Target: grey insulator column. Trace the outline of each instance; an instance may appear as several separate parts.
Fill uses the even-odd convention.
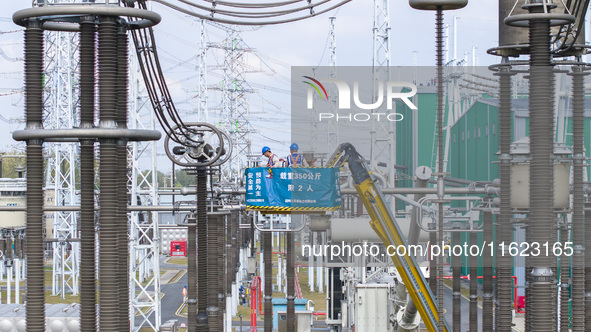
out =
[[[585,278],[585,289],[584,298],[585,322],[585,326],[591,326],[591,254],[584,254]],[[591,204],[587,203],[585,205],[586,210],[584,214],[584,218],[585,222],[584,226],[585,240],[584,244],[585,244],[584,248],[591,248],[591,212],[588,210],[591,209]]]
[[[248,218],[250,225],[250,239],[251,257],[255,257],[256,258],[257,256],[255,244],[255,236],[254,217],[250,214],[249,213]]]
[[[534,19],[529,21],[529,39],[531,48],[529,89],[530,99],[529,111],[530,121],[530,211],[528,221],[528,231],[531,235],[529,241],[541,244],[546,242],[553,243],[556,238],[556,231],[555,214],[553,210],[553,158],[554,128],[553,124],[554,96],[554,79],[552,71],[550,49],[550,21],[546,19]],[[530,260],[532,269],[527,272],[531,274],[530,290],[526,307],[530,313],[530,331],[556,331],[557,313],[555,306],[556,300],[556,289],[553,283],[555,278],[553,269],[556,269],[556,257],[551,254],[547,256],[543,253],[538,256],[531,256]],[[529,6],[530,13],[544,13],[544,4],[537,6]]]
[[[117,153],[118,187],[117,191],[118,201],[118,237],[120,253],[129,253],[129,238],[128,215],[127,211],[128,197],[127,146],[127,140],[120,138],[117,142]],[[128,39],[127,30],[124,26],[120,25],[117,32],[117,48],[118,52],[117,61],[117,126],[121,129],[127,129],[128,111],[127,107],[128,99]],[[129,290],[129,254],[119,254],[119,274],[118,278],[119,286],[119,305],[120,309],[119,324],[119,331],[130,331]]]
[[[588,73],[583,73],[581,65],[572,67],[573,87],[573,186],[572,238],[574,251],[572,258],[572,327],[573,331],[584,331],[586,325],[591,327],[591,322],[587,325],[585,319],[585,312],[591,304],[585,303],[586,274],[585,269],[585,255],[585,219],[583,186],[584,154],[584,77]]]
[[[443,203],[443,188],[444,183],[443,178],[444,147],[443,138],[444,106],[443,71],[443,7],[437,7],[436,16],[436,54],[437,76],[437,112],[438,162],[437,166],[438,194],[438,243],[443,243],[444,238],[443,235],[444,215]],[[444,320],[444,306],[443,259],[440,255],[437,259],[437,283],[438,315],[440,322]],[[438,326],[438,330],[443,332],[445,325],[441,323]]]
[[[470,255],[469,260],[470,267],[469,269],[470,273],[469,296],[469,325],[470,323],[469,332],[478,332],[478,281],[477,277],[478,273],[478,257],[475,255]],[[473,231],[470,235],[470,245],[478,245],[478,234]]]
[[[81,240],[80,247],[80,331],[85,332],[93,332],[97,331],[96,318],[96,274],[95,235],[94,182],[95,177],[94,168],[94,142],[90,140],[81,140],[80,145],[80,202],[81,208],[79,226]],[[95,79],[95,62],[96,26],[94,17],[87,17],[80,22],[80,126],[84,128],[94,128]]]
[[[287,289],[287,332],[295,332],[295,285],[294,252],[294,236],[293,232],[286,232],[286,247],[287,263],[286,267]]]
[[[569,257],[565,256],[561,256],[559,261],[560,267],[560,280],[559,284],[560,290],[560,315],[559,319],[560,325],[560,331],[568,331],[570,324],[570,296],[569,292],[570,290],[570,274]],[[567,241],[569,231],[566,222],[566,216],[563,216],[563,221],[560,226],[559,230],[560,236],[560,241],[563,243]]]
[[[489,255],[483,255],[482,263],[483,279],[482,285],[483,291],[482,318],[482,325],[483,331],[493,331],[493,258]],[[492,243],[493,239],[493,219],[491,211],[485,209],[482,214],[483,224],[483,240],[487,243]]]
[[[461,332],[461,269],[461,257],[457,255],[453,255],[452,260],[452,277],[453,275],[452,283],[453,315],[453,326],[452,328],[454,332]],[[460,233],[453,233],[452,236],[453,244],[461,246]]]
[[[209,282],[207,290],[207,311],[209,331],[223,331],[223,325],[220,325],[220,311],[218,295],[220,294],[223,281],[218,277],[219,273],[219,265],[223,267],[223,261],[219,259],[223,256],[222,238],[219,237],[219,229],[223,228],[224,218],[230,213],[225,212],[212,212],[208,213],[208,235],[207,239],[208,253],[207,277]]]
[[[188,332],[196,332],[197,304],[197,268],[196,245],[197,228],[196,227],[197,218],[189,218],[187,227],[188,231],[187,242],[187,270],[188,268],[187,277],[188,278],[187,285],[187,320]]]
[[[230,226],[231,222],[228,217],[225,228],[225,234],[223,238],[225,241],[225,268],[223,278],[224,282],[225,297],[231,300],[232,296],[232,279],[230,275],[231,268],[231,264],[230,257],[232,248],[231,241]]]
[[[26,216],[27,234],[26,248],[27,258],[27,278],[26,283],[27,287],[26,298],[27,303],[26,322],[28,331],[45,331],[44,289],[43,242],[43,153],[42,140],[28,140],[26,150],[27,157],[26,161],[27,169],[27,212]],[[25,108],[26,129],[42,129],[43,99],[43,60],[44,38],[40,20],[31,20],[27,23],[24,35]]]
[[[499,172],[501,181],[500,202],[500,212],[497,218],[497,226],[496,239],[497,245],[501,243],[510,243],[513,239],[511,200],[511,162],[510,147],[512,134],[511,121],[511,76],[510,65],[505,66],[501,66],[497,75],[500,79],[500,109],[498,117],[499,129],[499,147],[500,151],[499,162]],[[496,275],[496,281],[497,303],[495,320],[495,324],[497,331],[510,332],[512,329],[512,292],[513,288],[512,271],[512,257],[509,255],[499,255],[497,250],[496,260],[497,264]],[[508,253],[508,245],[506,245],[504,252]],[[504,57],[503,62],[508,61]]]
[[[229,217],[224,217],[220,220],[220,224],[217,229],[217,237],[220,244],[219,247],[219,251],[217,267],[217,274],[216,278],[218,294],[218,303],[219,313],[218,317],[219,323],[218,321],[219,326],[224,327],[225,297],[225,289],[226,285],[225,280],[226,260],[227,260],[226,248],[227,242],[225,234],[226,234],[226,226],[229,221]]]
[[[196,179],[197,195],[197,226],[198,234],[197,238],[198,266],[198,306],[196,332],[209,332],[207,311],[208,301],[208,290],[209,286],[208,281],[208,259],[209,250],[207,241],[208,237],[207,230],[207,213],[206,209],[207,191],[207,177],[206,168],[198,166]]]
[[[118,220],[120,216],[118,210],[119,206],[118,199],[119,182],[118,169],[118,149],[115,139],[100,139],[100,164],[99,168],[100,182],[100,212],[99,227],[100,232],[99,259],[100,301],[99,330],[106,332],[118,332],[120,328],[119,277],[119,257],[120,253]],[[117,25],[113,17],[100,17],[98,38],[99,62],[99,104],[100,128],[116,128],[117,124],[117,29]]]
[[[272,332],[273,327],[272,310],[272,232],[264,232],[263,237],[264,273],[264,279],[265,277],[264,286],[264,332]]]

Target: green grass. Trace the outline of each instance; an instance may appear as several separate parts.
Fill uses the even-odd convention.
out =
[[[186,266],[187,264],[187,258],[183,257],[170,257],[166,262],[166,263],[173,264],[182,265]]]

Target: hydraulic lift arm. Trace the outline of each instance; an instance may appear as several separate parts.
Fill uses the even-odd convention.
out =
[[[355,188],[371,218],[370,224],[386,247],[391,246],[395,248],[399,246],[407,246],[407,242],[391,212],[385,203],[382,193],[375,185],[364,159],[350,143],[342,143],[328,161],[327,167],[341,167],[347,162],[353,178]],[[406,256],[390,255],[412,299],[416,306],[425,325],[430,332],[437,331],[439,322],[438,309],[434,297],[423,276],[414,257],[408,254],[408,249]],[[442,319],[443,325],[443,331],[449,331],[445,319]]]

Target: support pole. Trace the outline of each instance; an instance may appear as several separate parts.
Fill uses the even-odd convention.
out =
[[[220,251],[222,238],[219,237],[219,228],[223,227],[224,218],[230,213],[225,211],[223,212],[210,212],[207,214],[208,218],[208,231],[207,243],[208,247],[207,266],[207,276],[208,280],[207,295],[207,315],[209,331],[222,331],[223,329],[220,318],[220,311],[218,295],[219,295],[223,280],[218,277],[219,271],[218,265],[223,266],[223,261],[220,261]]]
[[[79,228],[81,241],[80,248],[80,324],[81,332],[93,332],[97,330],[96,319],[96,274],[95,235],[94,184],[95,175],[94,168],[94,142],[89,140],[81,140],[80,145],[80,203],[81,207]],[[94,17],[85,17],[80,24],[80,128],[94,128],[95,80],[95,62],[96,26]]]
[[[470,255],[469,262],[470,266],[469,269],[470,273],[469,292],[469,332],[478,332],[478,278],[477,280],[478,272],[478,257],[475,255]],[[470,233],[470,245],[478,245],[478,234],[473,232],[474,233]]]
[[[457,255],[453,255],[452,260],[452,274],[453,278],[452,280],[453,318],[453,326],[452,328],[454,332],[461,332],[461,315],[462,317],[461,302],[461,257]],[[461,246],[460,233],[452,233],[452,239],[455,246]]]
[[[589,75],[583,72],[581,66],[574,66],[572,69],[573,87],[573,198],[572,231],[573,246],[574,252],[572,258],[572,327],[573,331],[585,331],[585,326],[591,326],[591,322],[587,325],[585,319],[585,312],[590,309],[591,304],[585,302],[586,278],[591,278],[591,272],[586,274],[586,268],[585,255],[585,214],[584,210],[583,177],[585,155],[584,154],[584,76]],[[591,252],[586,255],[591,257]]]
[[[188,279],[187,292],[187,308],[188,332],[196,332],[197,306],[197,275],[196,239],[197,233],[196,225],[197,220],[193,217],[188,219],[187,230],[188,230],[187,243],[187,260],[188,258],[187,266],[188,270],[187,275]]]
[[[196,321],[196,332],[209,332],[208,325],[207,306],[209,282],[207,273],[208,269],[208,261],[207,259],[209,251],[207,240],[208,236],[207,231],[207,214],[206,210],[207,188],[207,176],[205,167],[198,167],[196,179],[197,195],[197,220],[198,240],[197,244],[198,258],[198,309]]]
[[[492,280],[493,272],[493,258],[489,255],[483,255],[483,265],[482,269],[483,273],[482,292],[483,290],[482,318],[483,316],[482,323],[483,331],[493,331],[493,278]],[[483,234],[483,240],[487,243],[492,243],[493,239],[493,217],[491,211],[485,210],[483,213],[483,225],[484,229]]]
[[[129,239],[128,214],[127,210],[128,202],[127,139],[119,139],[117,142],[117,174],[118,178],[117,183],[118,217],[117,223],[118,227],[119,266],[119,274],[118,278],[119,288],[119,331],[130,331],[130,296],[129,273]],[[120,129],[127,129],[128,111],[128,40],[127,29],[122,25],[118,25],[117,36],[117,105],[117,127]]]
[[[554,76],[552,70],[550,47],[550,22],[549,18],[529,20],[529,40],[531,52],[530,61],[529,98],[530,120],[530,212],[528,216],[528,230],[531,234],[529,241],[540,243],[554,243],[556,239],[556,229],[555,214],[553,210],[554,195],[553,162],[554,125]],[[529,257],[531,264],[531,273],[530,292],[526,306],[529,312],[530,331],[541,331],[556,330],[557,317],[555,280],[556,256],[543,254]],[[544,1],[528,7],[530,13],[539,15],[547,11],[550,6]]]
[[[26,215],[27,231],[26,249],[27,253],[27,291],[26,295],[27,305],[26,319],[28,331],[45,331],[45,311],[43,249],[43,213],[42,209],[43,203],[43,153],[42,140],[28,140],[26,150],[27,157],[26,161],[27,167],[27,204],[28,210]],[[42,129],[43,99],[43,58],[44,38],[40,20],[31,20],[27,23],[24,38],[25,106],[26,129]]]
[[[263,232],[263,244],[264,266],[265,273],[264,274],[265,281],[264,288],[264,332],[272,332],[273,327],[272,308],[272,232]]]
[[[437,156],[437,187],[438,191],[437,195],[438,199],[438,243],[443,243],[444,238],[443,235],[444,213],[443,207],[444,191],[444,173],[443,164],[444,160],[443,137],[444,106],[443,75],[443,10],[441,6],[438,6],[436,12],[436,55],[437,77],[437,137],[438,141]],[[436,258],[437,264],[438,290],[437,288],[438,310],[438,315],[440,322],[438,326],[439,331],[442,332],[445,325],[440,323],[444,318],[443,310],[444,306],[443,262],[442,255]]]
[[[294,246],[294,233],[290,231],[286,233],[286,248],[287,262],[286,267],[287,289],[287,332],[295,332],[295,275],[294,252],[293,254]]]
[[[511,200],[511,162],[510,147],[512,134],[511,119],[511,77],[513,74],[509,65],[505,66],[501,66],[497,74],[500,78],[500,109],[498,118],[499,128],[499,147],[500,151],[499,162],[499,172],[502,186],[500,194],[500,212],[497,218],[498,222],[497,229],[497,243],[507,243],[503,251],[508,253],[509,245],[513,240]],[[512,257],[508,255],[497,255],[496,262],[497,260],[496,280],[497,290],[496,325],[497,331],[511,332],[512,328],[512,291],[513,287],[512,272]],[[509,61],[504,57],[503,62]]]
[[[120,291],[119,284],[119,232],[118,221],[119,215],[118,210],[119,206],[118,185],[118,157],[116,141],[112,139],[100,139],[100,206],[101,210],[99,222],[100,242],[99,249],[100,261],[99,265],[100,297],[99,329],[106,332],[119,331],[120,325],[120,304],[118,295]],[[99,92],[100,128],[117,128],[117,121],[117,50],[117,25],[113,17],[100,17],[98,38],[99,62]]]

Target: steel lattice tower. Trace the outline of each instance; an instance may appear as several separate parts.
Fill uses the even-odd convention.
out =
[[[44,129],[60,129],[71,128],[77,126],[78,88],[77,82],[79,61],[77,54],[79,43],[77,34],[68,32],[48,32],[46,33],[45,72]],[[79,246],[77,242],[69,242],[68,239],[77,238],[77,216],[75,212],[53,212],[52,217],[52,237],[57,240],[52,244],[53,254],[52,294],[65,297],[65,293],[70,292],[74,295],[78,294],[79,265]],[[76,177],[78,166],[78,152],[77,143],[47,143],[48,158],[45,171],[46,177],[46,195],[52,191],[55,205],[66,206],[79,204],[79,198],[76,192]]]
[[[198,100],[198,122],[208,122],[209,120],[207,106],[207,48],[205,22],[204,20],[200,20],[200,41],[199,64],[199,71]]]
[[[244,77],[245,72],[244,55],[251,50],[244,42],[237,30],[232,27],[226,30],[226,39],[220,44],[212,45],[213,47],[220,48],[224,51],[223,80],[216,89],[221,90],[222,94],[220,119],[217,124],[220,129],[228,133],[232,140],[234,151],[228,162],[224,164],[222,173],[225,179],[231,181],[238,179],[241,175],[241,170],[246,166],[246,156],[251,154],[250,133],[250,125],[248,120],[249,108],[247,95],[254,91],[247,82]]]
[[[390,40],[390,24],[389,5],[387,0],[374,0],[373,50],[373,59],[372,63],[373,73],[373,93],[375,94],[379,86],[379,82],[386,82],[390,80],[390,63],[391,59]],[[396,129],[395,122],[389,121],[372,121],[371,143],[370,162],[373,169],[377,169],[378,161],[387,162],[387,169],[386,178],[388,182],[387,187],[394,187],[395,183],[396,145]],[[381,112],[378,108],[371,112]],[[394,200],[391,200],[393,209]]]
[[[158,212],[130,212],[130,249],[129,270],[131,315],[130,319],[132,331],[137,331],[141,328],[148,326],[157,331],[161,324],[159,246]],[[131,171],[129,180],[131,196],[130,206],[139,205],[145,206],[158,205],[157,158],[157,141],[143,141],[141,142],[132,142],[128,149],[128,160]],[[130,129],[147,129],[154,130],[156,125],[154,115],[143,82],[136,56],[131,56],[130,77]],[[149,168],[142,166],[148,164]]]
[[[329,77],[332,79],[336,79],[337,73],[336,64],[337,66],[336,46],[336,42],[335,23],[336,17],[330,17],[329,40],[329,51],[330,55],[329,62]],[[335,150],[339,143],[338,136],[338,127],[337,122],[328,122],[328,140],[327,144],[329,152]],[[337,95],[336,91],[334,84],[329,84],[330,106],[330,112],[334,114],[337,108],[336,105],[336,100],[335,96]]]

